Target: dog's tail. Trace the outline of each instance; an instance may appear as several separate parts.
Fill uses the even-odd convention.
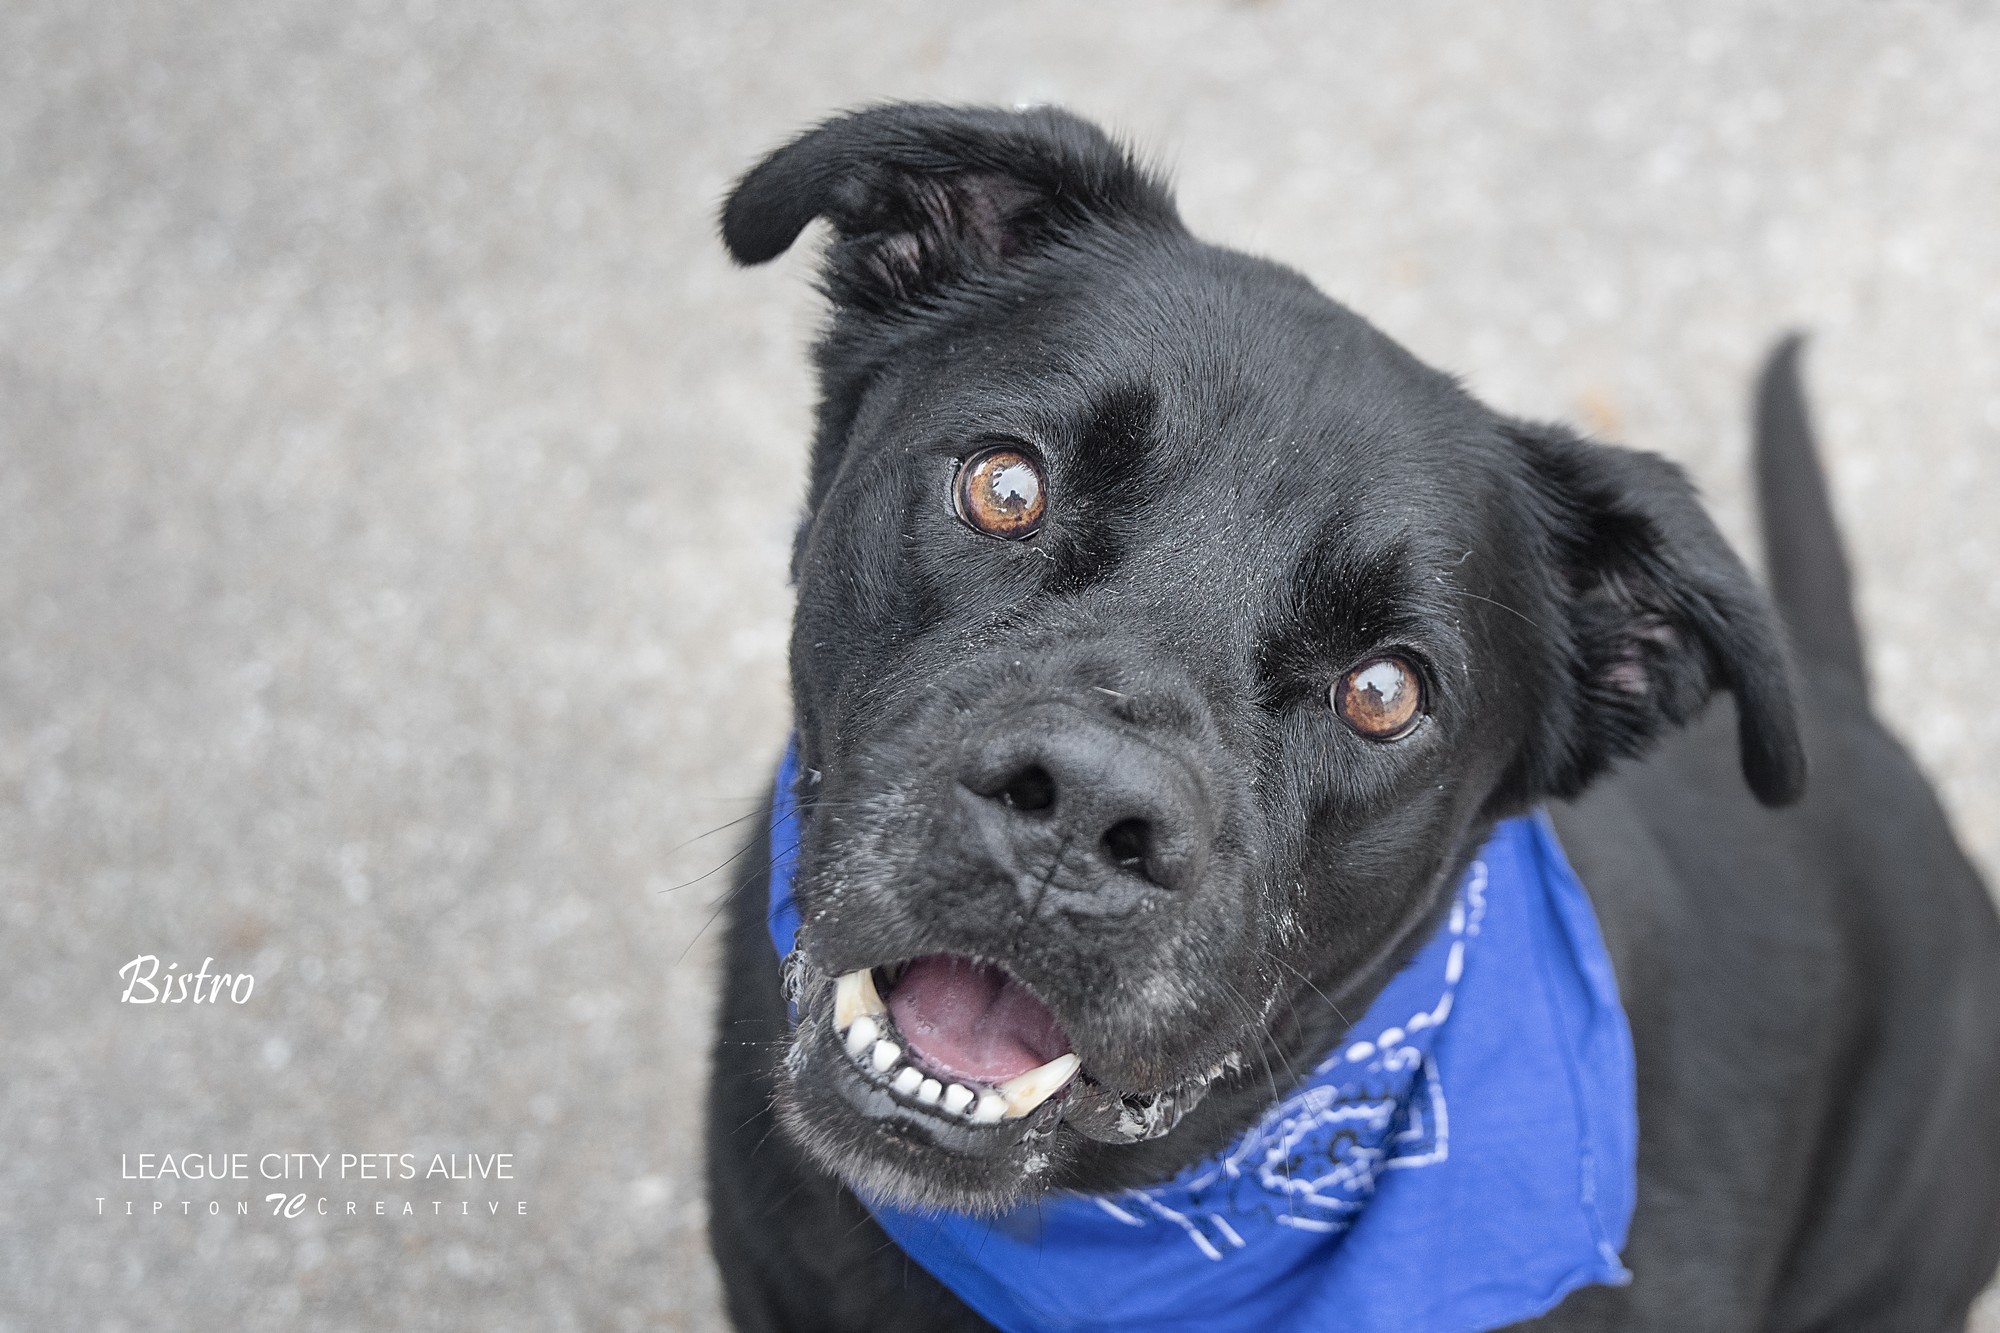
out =
[[[1840,673],[1866,693],[1866,676],[1862,640],[1853,605],[1850,573],[1825,483],[1797,365],[1805,338],[1796,332],[1783,338],[1770,354],[1760,376],[1755,397],[1755,469],[1766,562],[1772,593],[1802,658]]]

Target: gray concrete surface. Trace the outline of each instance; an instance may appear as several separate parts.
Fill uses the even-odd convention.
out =
[[[1761,349],[1788,324],[1817,332],[1810,365],[1883,693],[1990,878],[2000,879],[2000,247],[2000,17],[1992,3],[841,5],[9,2],[0,9],[0,1322],[7,1329],[718,1328],[696,1150],[717,880],[783,734],[784,559],[810,402],[803,347],[817,317],[805,257],[735,273],[712,240],[712,206],[754,155],[828,110],[891,96],[1068,103],[1108,121],[1171,166],[1197,229],[1289,261],[1502,407],[1567,418],[1689,463],[1735,537],[1746,538],[1744,388]],[[511,1182],[258,1180],[261,1154],[512,1154]],[[121,1006],[118,967],[138,953],[256,975],[245,1005]],[[125,1180],[138,1153],[246,1153],[252,1180]],[[307,1193],[305,1216],[271,1218],[264,1194]]]

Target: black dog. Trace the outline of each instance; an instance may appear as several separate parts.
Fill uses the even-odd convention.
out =
[[[1164,186],[1092,126],[1066,114],[896,105],[834,119],[772,154],[736,186],[721,226],[737,261],[769,261],[820,216],[834,227],[823,276],[834,314],[816,352],[823,393],[794,570],[799,593],[791,656],[800,773],[799,950],[783,977],[764,924],[768,860],[760,832],[736,889],[710,1114],[712,1240],[741,1329],[985,1328],[971,1310],[884,1239],[854,1194],[988,1212],[1055,1191],[1100,1192],[1163,1180],[1241,1134],[1293,1070],[1328,1049],[1438,922],[1450,889],[1496,821],[1546,802],[1601,919],[1637,1050],[1640,1150],[1629,1286],[1585,1288],[1532,1326],[1553,1329],[1955,1330],[2000,1254],[2000,928],[1922,775],[1871,714],[1845,570],[1786,346],[1759,393],[1758,466],[1772,583],[1792,641],[1673,465],[1490,411],[1289,270],[1194,240]],[[899,1096],[844,1051],[842,1032],[883,1011],[931,1024]],[[963,1071],[968,1089],[941,1105],[934,1069]],[[954,1003],[981,1008],[981,1032],[951,1029]]]

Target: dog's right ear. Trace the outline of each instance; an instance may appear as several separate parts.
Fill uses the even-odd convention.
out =
[[[841,306],[883,314],[931,298],[1094,223],[1180,227],[1169,192],[1103,132],[1080,118],[1050,107],[1018,112],[924,104],[889,104],[831,119],[772,153],[740,180],[721,211],[722,236],[733,258],[746,265],[766,262],[786,250],[810,221],[824,215],[836,230],[826,263],[827,293]]]

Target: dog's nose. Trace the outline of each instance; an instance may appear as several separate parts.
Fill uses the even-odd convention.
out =
[[[987,803],[985,824],[1010,842],[1023,869],[1047,857],[1110,878],[1130,876],[1162,889],[1183,890],[1195,886],[1205,872],[1214,835],[1212,812],[1199,783],[1185,764],[1160,745],[1066,707],[1035,710],[1015,725],[1002,728],[974,748],[960,780]]]

